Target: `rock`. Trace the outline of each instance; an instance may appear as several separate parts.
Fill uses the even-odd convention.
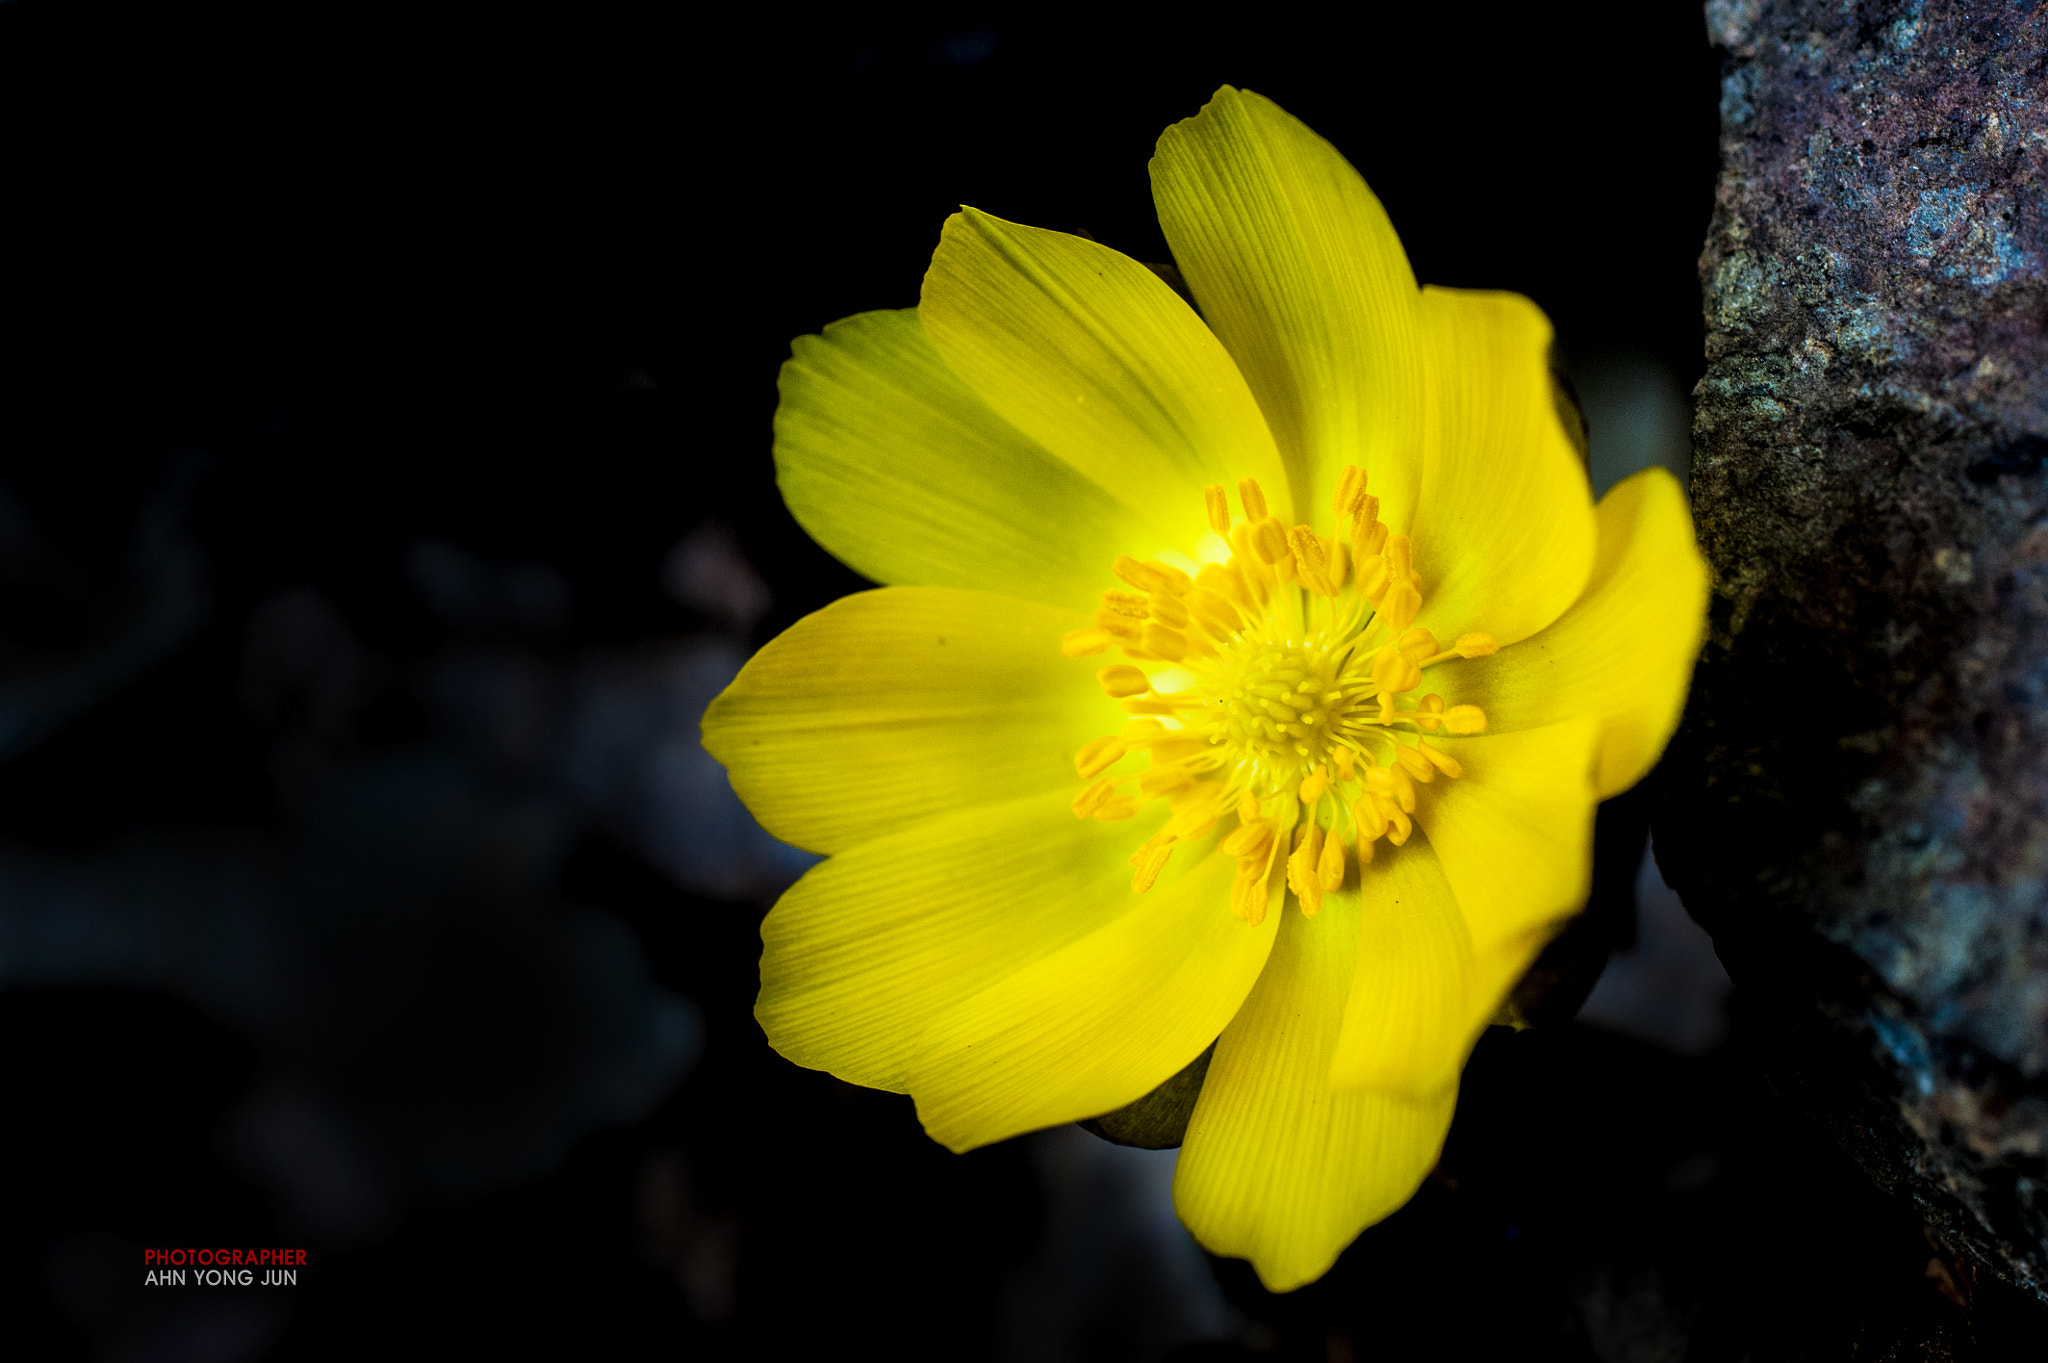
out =
[[[1817,1120],[1880,1186],[1912,1199],[1938,1241],[2048,1301],[2048,609],[2048,51],[2048,11],[2028,3],[1712,0],[1708,31],[1724,49],[1722,172],[1702,269],[1709,367],[1696,392],[1692,489],[1700,538],[1716,577],[1710,633],[1682,728],[1657,777],[1653,826],[1660,865],[1769,1029],[1761,1061],[1776,1088]]]

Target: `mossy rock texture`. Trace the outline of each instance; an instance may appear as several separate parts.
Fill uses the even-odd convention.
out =
[[[1709,367],[1696,392],[1692,492],[1700,537],[1716,578],[1710,631],[1682,728],[1656,777],[1653,823],[1661,868],[1714,941],[1766,1041],[1758,1057],[1778,1092],[1812,1115],[1879,1185],[1916,1202],[1934,1239],[2048,1301],[2048,482],[2048,9],[2029,3],[1713,0],[1707,26],[1724,52],[1722,166],[1702,269]]]

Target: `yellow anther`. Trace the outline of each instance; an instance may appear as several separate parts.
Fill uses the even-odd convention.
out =
[[[1355,842],[1355,852],[1361,868],[1374,860],[1375,837],[1369,835],[1354,821],[1356,831]]]
[[[1386,524],[1375,522],[1361,523],[1355,531],[1352,540],[1354,557],[1360,560],[1382,554],[1389,535]],[[1368,498],[1372,511],[1377,514],[1377,498]]]
[[[1239,607],[1249,610],[1254,608],[1254,599],[1243,578],[1235,567],[1210,563],[1202,566],[1195,579],[1195,588],[1199,591],[1206,591]]]
[[[1263,922],[1267,905],[1267,863],[1263,860],[1240,860],[1231,891],[1231,907],[1233,914],[1251,926],[1257,926]]]
[[[1261,820],[1263,816],[1258,799],[1248,791],[1240,795],[1235,811],[1242,823],[1249,823]]]
[[[1397,746],[1394,755],[1399,768],[1415,781],[1425,784],[1432,782],[1436,774],[1435,766],[1414,749],[1406,746]]]
[[[1277,518],[1266,517],[1254,522],[1251,537],[1251,543],[1255,553],[1265,563],[1276,566],[1291,556],[1286,530]]]
[[[1191,786],[1194,780],[1193,775],[1186,767],[1178,765],[1156,765],[1139,776],[1139,793],[1146,798],[1155,798]]]
[[[1149,745],[1149,750],[1155,765],[1207,756],[1209,751],[1208,738],[1199,736],[1187,736],[1183,733],[1176,733],[1168,737],[1152,741]]]
[[[1413,783],[1402,768],[1397,765],[1385,768],[1375,768],[1367,772],[1365,783],[1369,792],[1377,798],[1392,800],[1394,806],[1412,813],[1415,805],[1415,795]]]
[[[1362,557],[1358,559],[1356,583],[1358,591],[1368,599],[1376,603],[1383,597],[1390,580],[1389,571],[1383,555],[1375,553],[1367,557]]]
[[[1147,652],[1172,662],[1180,662],[1188,652],[1189,642],[1186,635],[1170,627],[1155,623],[1148,623],[1144,627],[1140,642]]]
[[[1347,465],[1341,473],[1333,501],[1333,509],[1339,517],[1351,516],[1358,508],[1366,494],[1367,475],[1364,470],[1355,465]]]
[[[1143,593],[1166,592],[1177,595],[1185,591],[1191,580],[1185,572],[1168,564],[1155,560],[1141,562],[1128,556],[1119,556],[1112,565],[1113,575]]]
[[[1129,747],[1141,750],[1171,733],[1157,718],[1134,719],[1125,724],[1118,735]]]
[[[1096,612],[1093,622],[1095,629],[1126,644],[1136,644],[1141,636],[1141,628],[1139,620],[1105,607]]]
[[[1086,819],[1097,817],[1098,811],[1116,799],[1118,781],[1114,778],[1104,778],[1088,786],[1072,802],[1070,807],[1077,818]]]
[[[1417,628],[1406,631],[1398,641],[1399,650],[1419,666],[1424,665],[1438,653],[1437,641],[1427,629]]]
[[[1150,690],[1150,680],[1142,670],[1128,664],[1113,664],[1099,669],[1096,675],[1099,684],[1108,697],[1119,698],[1140,695]]]
[[[1210,528],[1218,535],[1227,538],[1230,530],[1231,520],[1225,488],[1219,484],[1211,484],[1204,488],[1205,507]]]
[[[1094,820],[1106,822],[1119,821],[1135,817],[1140,807],[1139,801],[1126,797],[1118,797],[1107,802],[1095,810],[1091,816]]]
[[[1134,892],[1142,894],[1148,892],[1154,885],[1172,853],[1174,843],[1168,841],[1149,846],[1144,850],[1138,862],[1132,885]]]
[[[1334,750],[1334,758],[1338,782],[1350,782],[1353,778],[1355,755],[1351,748],[1339,747]]]
[[[1224,838],[1220,844],[1221,850],[1227,855],[1241,859],[1257,856],[1262,858],[1267,844],[1273,834],[1273,828],[1262,820],[1256,819],[1243,823]]]
[[[1388,826],[1388,819],[1380,809],[1377,800],[1369,793],[1352,803],[1351,815],[1359,840],[1359,854],[1362,862],[1370,860],[1369,844],[1384,835]]]
[[[1417,741],[1416,748],[1426,760],[1448,777],[1457,778],[1463,775],[1462,765],[1448,754],[1424,742]]]
[[[1103,609],[1119,615],[1142,621],[1149,617],[1149,597],[1145,594],[1109,588],[1102,593]]]
[[[1322,850],[1322,832],[1318,825],[1309,820],[1298,833],[1296,846],[1287,862],[1287,883],[1296,895],[1304,916],[1314,917],[1322,906],[1322,888],[1316,871]]]
[[[1421,593],[1412,580],[1397,580],[1389,586],[1384,597],[1379,603],[1379,609],[1391,627],[1397,630],[1405,630],[1413,621],[1421,606]]]
[[[1341,887],[1345,872],[1344,842],[1333,832],[1326,840],[1317,865],[1319,887],[1325,892],[1335,891]]]
[[[1328,767],[1319,763],[1307,778],[1302,781],[1299,790],[1299,798],[1304,804],[1313,805],[1327,791],[1330,781]]]
[[[1186,599],[1189,610],[1208,632],[1220,639],[1236,632],[1242,628],[1243,622],[1236,609],[1227,598],[1198,585],[1191,591]]]
[[[1472,735],[1484,732],[1488,720],[1480,707],[1467,704],[1455,706],[1444,713],[1443,722],[1445,731],[1454,735]]]
[[[1468,659],[1488,656],[1498,651],[1499,646],[1489,634],[1475,632],[1462,635],[1458,638],[1453,649],[1461,656]]]
[[[1350,553],[1345,543],[1340,540],[1331,539],[1326,541],[1329,547],[1329,565],[1326,571],[1327,580],[1332,589],[1332,594],[1343,586],[1350,566]]]
[[[1383,551],[1387,560],[1390,573],[1396,581],[1405,579],[1412,570],[1412,541],[1408,535],[1391,535]]]
[[[1268,516],[1267,500],[1257,480],[1248,478],[1241,481],[1239,485],[1239,495],[1248,521],[1256,523]]]
[[[1288,532],[1288,542],[1304,585],[1321,595],[1335,597],[1337,584],[1330,579],[1331,557],[1328,545],[1309,526],[1301,525]]]
[[[1179,597],[1169,592],[1155,592],[1147,599],[1152,618],[1177,628],[1186,626],[1189,619],[1189,609]]]
[[[1416,709],[1410,717],[1421,732],[1435,733],[1442,727],[1442,717],[1444,710],[1444,702],[1440,695],[1430,694],[1421,698]]]
[[[1382,803],[1382,812],[1388,821],[1389,827],[1386,837],[1390,844],[1397,847],[1404,845],[1412,831],[1413,825],[1408,812],[1404,810],[1396,803],[1384,797],[1378,797]]]
[[[1407,691],[1420,683],[1421,673],[1415,662],[1390,643],[1378,650],[1371,665],[1371,676],[1384,701],[1397,693]]]
[[[1179,708],[1169,699],[1151,696],[1126,698],[1121,703],[1120,708],[1126,715],[1170,717],[1179,714]]]
[[[1077,752],[1074,759],[1077,772],[1085,780],[1092,780],[1120,760],[1128,750],[1128,746],[1117,736],[1103,736],[1090,741]]]
[[[1068,658],[1096,655],[1105,651],[1111,642],[1111,636],[1105,631],[1093,627],[1069,631],[1063,635],[1061,641],[1061,653]]]

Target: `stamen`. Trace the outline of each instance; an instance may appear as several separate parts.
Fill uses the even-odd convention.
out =
[[[1191,580],[1184,571],[1156,559],[1142,562],[1127,556],[1119,556],[1112,565],[1112,571],[1118,578],[1143,593],[1166,592],[1178,595],[1185,591]]]
[[[1463,776],[1462,766],[1455,759],[1425,742],[1418,741],[1415,746],[1425,759],[1445,775],[1454,779]]]
[[[1078,774],[1085,780],[1091,780],[1116,763],[1128,752],[1128,747],[1119,737],[1105,736],[1090,741],[1077,752],[1074,761]]]
[[[1219,483],[1206,486],[1204,492],[1206,513],[1211,530],[1219,536],[1228,537],[1231,520],[1225,489]]]
[[[1256,479],[1246,478],[1239,483],[1240,500],[1244,508],[1247,521],[1255,523],[1265,519],[1268,515],[1266,498]]]
[[[1326,841],[1317,865],[1317,878],[1320,889],[1325,892],[1335,891],[1342,886],[1345,871],[1344,841],[1333,833]]]
[[[1105,652],[1111,641],[1111,636],[1101,629],[1078,629],[1066,632],[1061,638],[1061,651],[1064,657],[1073,658],[1095,655]]]
[[[1461,656],[1468,659],[1488,656],[1498,651],[1499,646],[1490,635],[1475,632],[1462,635],[1458,638],[1453,649]]]
[[[1133,891],[1140,894],[1148,892],[1154,885],[1172,853],[1173,845],[1172,841],[1163,841],[1144,849],[1139,860],[1132,884]]]
[[[1472,735],[1484,732],[1487,722],[1485,714],[1477,705],[1462,704],[1452,707],[1444,713],[1443,722],[1445,732],[1455,735]]]
[[[1490,635],[1468,632],[1445,650],[1427,628],[1414,627],[1423,592],[1409,536],[1389,532],[1362,468],[1349,466],[1334,491],[1338,535],[1279,522],[1255,479],[1239,483],[1246,518],[1233,523],[1224,484],[1204,488],[1205,521],[1217,539],[1203,538],[1204,563],[1169,552],[1161,559],[1118,558],[1091,627],[1062,636],[1062,653],[1086,657],[1116,643],[1129,661],[1098,668],[1097,685],[1130,718],[1117,733],[1092,740],[1074,756],[1076,771],[1087,785],[1072,803],[1077,818],[1128,820],[1147,802],[1165,798],[1173,812],[1131,856],[1134,892],[1152,889],[1179,842],[1206,834],[1233,809],[1238,821],[1214,845],[1238,862],[1229,900],[1232,912],[1250,924],[1264,920],[1277,873],[1305,914],[1314,915],[1345,880],[1349,856],[1369,865],[1380,838],[1401,847],[1415,829],[1419,786],[1463,776],[1462,764],[1420,735],[1483,733],[1486,716],[1476,705],[1448,706],[1439,693],[1412,698],[1427,668],[1498,651]],[[1130,754],[1144,754],[1146,769],[1117,777],[1109,773]]]
[[[1121,698],[1143,694],[1151,689],[1150,680],[1140,668],[1126,664],[1115,664],[1099,669],[1096,675],[1099,684],[1104,692],[1112,698]]]
[[[1333,501],[1333,508],[1339,517],[1349,517],[1358,510],[1366,494],[1367,475],[1364,470],[1355,465],[1347,465],[1341,473]]]

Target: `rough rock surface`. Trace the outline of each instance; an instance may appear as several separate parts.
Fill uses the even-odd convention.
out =
[[[1716,577],[1711,629],[1683,728],[1658,777],[1654,831],[1664,874],[1707,929],[1748,1003],[1768,1018],[1765,1069],[1778,1090],[1813,1115],[1879,1184],[1916,1202],[1933,1238],[2048,1301],[2048,504],[2048,8],[2028,3],[1712,0],[1708,28],[1724,52],[1722,174],[1704,256],[1709,370],[1698,388],[1692,489],[1700,536]]]

